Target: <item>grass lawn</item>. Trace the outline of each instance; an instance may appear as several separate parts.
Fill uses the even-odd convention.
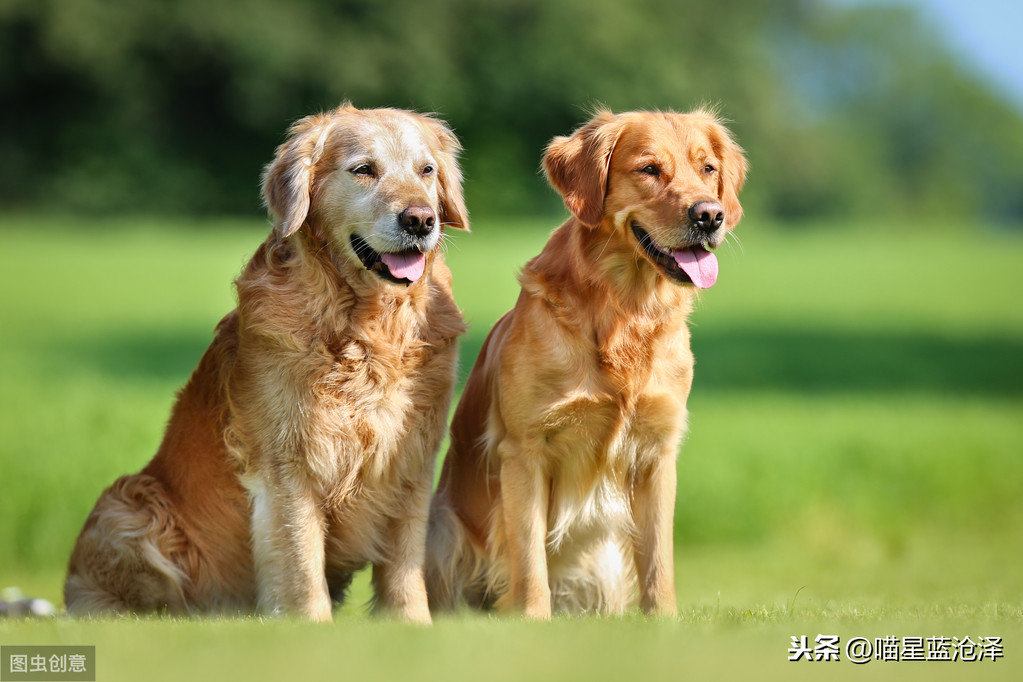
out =
[[[749,220],[740,227],[742,242],[720,252],[721,278],[692,315],[696,378],[690,405],[691,436],[680,451],[676,538],[679,620],[563,618],[545,625],[471,614],[441,620],[432,628],[413,628],[367,616],[360,605],[369,594],[364,575],[330,627],[252,618],[0,622],[0,644],[95,644],[100,679],[292,679],[356,676],[390,679],[707,679],[764,678],[1019,679],[1023,672],[1023,311],[1023,237],[995,231],[964,237],[953,228],[906,226],[878,236],[873,225],[829,225],[785,230]],[[6,259],[0,282],[0,588],[11,585],[59,603],[63,568],[72,543],[95,498],[117,475],[140,469],[155,450],[173,398],[211,338],[213,326],[233,305],[230,283],[267,229],[258,221],[125,220],[101,222],[9,215],[0,220]],[[476,222],[473,233],[453,235],[447,248],[458,300],[472,326],[463,348],[463,377],[490,326],[518,295],[513,273],[540,248],[553,221]],[[972,663],[866,663],[786,662],[792,635],[856,637],[1003,637],[1005,659]]]

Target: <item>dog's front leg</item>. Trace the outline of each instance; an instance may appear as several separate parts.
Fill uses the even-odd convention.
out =
[[[427,525],[433,477],[433,467],[425,467],[421,479],[405,490],[399,511],[388,521],[389,543],[388,560],[373,565],[373,580],[376,603],[376,608],[395,613],[407,622],[427,624],[431,622],[424,576]]]
[[[538,459],[507,437],[498,447],[501,464],[500,475],[503,519],[507,536],[510,576],[509,592],[499,601],[498,606],[504,609],[521,609],[526,617],[536,619],[551,619],[551,597],[548,575],[546,544],[549,483]]]
[[[320,622],[332,620],[330,599],[325,576],[324,545],[325,517],[315,499],[303,486],[285,481],[264,479],[253,491],[252,536],[260,611],[274,615],[296,615]]]
[[[670,452],[662,453],[654,460],[637,472],[632,495],[632,509],[637,532],[634,538],[634,552],[641,594],[640,607],[647,614],[672,615],[677,611],[674,579],[673,530],[673,518],[677,484],[674,451],[673,447]]]

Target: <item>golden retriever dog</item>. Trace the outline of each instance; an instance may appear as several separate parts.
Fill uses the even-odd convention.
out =
[[[673,567],[673,517],[676,487],[676,454],[686,426],[686,404],[694,366],[686,323],[698,288],[711,287],[719,275],[715,250],[743,215],[737,196],[747,173],[743,153],[713,114],[698,110],[692,113],[602,112],[569,137],[555,137],[546,150],[542,167],[572,214],[520,274],[521,292],[515,307],[497,322],[479,353],[454,417],[450,445],[431,510],[426,569],[431,609],[444,611],[464,602],[545,620],[554,612],[620,613],[636,601],[646,613],[676,613]]]
[[[456,155],[461,146],[449,128],[439,120],[395,109],[359,110],[347,105],[297,121],[264,174],[263,193],[276,225],[236,281],[238,307],[219,323],[214,340],[178,398],[158,452],[140,473],[120,478],[104,492],[88,517],[70,559],[64,597],[70,613],[164,610],[171,613],[259,611],[325,621],[332,618],[332,599],[341,600],[355,570],[372,563],[376,607],[413,622],[430,622],[423,572],[426,530],[436,454],[444,434],[456,371],[457,341],[466,328],[450,291],[450,274],[437,248],[444,227],[468,229]]]

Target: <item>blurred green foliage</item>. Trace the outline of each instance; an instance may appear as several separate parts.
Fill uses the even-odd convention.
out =
[[[470,207],[477,215],[545,213],[561,205],[536,172],[545,142],[576,127],[594,106],[686,109],[704,103],[717,104],[749,152],[754,172],[745,197],[749,208],[787,220],[845,214],[888,220],[925,215],[1023,219],[1023,113],[961,66],[924,21],[910,10],[888,5],[836,6],[822,0],[688,2],[676,0],[391,0],[377,4],[358,0],[176,0],[6,0],[0,4],[0,200],[10,206],[110,212],[258,213],[258,175],[292,120],[350,98],[358,107],[395,106],[437,112],[453,125],[464,142]]]

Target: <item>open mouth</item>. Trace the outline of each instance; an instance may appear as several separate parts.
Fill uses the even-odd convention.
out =
[[[712,246],[707,242],[696,244],[676,250],[672,250],[661,247],[653,239],[637,222],[631,224],[633,233],[648,256],[661,270],[669,278],[682,283],[691,283],[701,289],[709,288],[715,284],[718,274],[718,263],[716,257],[712,252]]]
[[[386,253],[380,253],[371,248],[367,242],[358,235],[353,233],[350,237],[350,243],[354,251],[366,269],[386,280],[398,284],[409,285],[421,278],[425,270],[426,260],[426,254],[418,249],[411,249],[403,251]]]

